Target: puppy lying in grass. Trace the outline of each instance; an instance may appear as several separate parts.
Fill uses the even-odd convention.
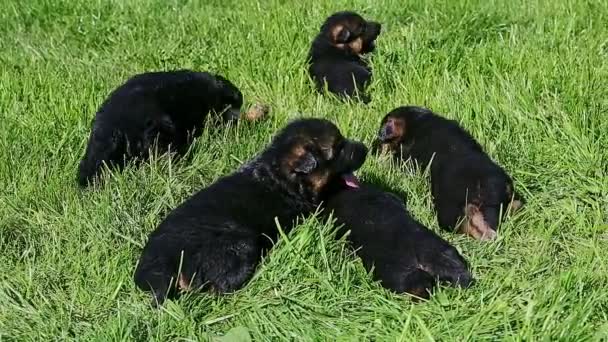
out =
[[[143,73],[132,77],[112,92],[98,110],[92,124],[92,129],[85,154],[79,165],[78,180],[80,186],[85,187],[99,176],[105,163],[109,168],[123,168],[127,161],[148,159],[150,150],[156,149],[160,153],[171,151],[181,155],[187,151],[194,138],[199,136],[206,121],[210,117],[226,122],[238,119],[243,101],[242,95],[235,85],[221,76],[187,70]],[[256,108],[255,118],[262,116],[267,107]],[[249,120],[249,112],[245,117]]]
[[[507,212],[517,210],[522,206],[523,200],[514,190],[513,182],[510,176],[485,153],[483,149],[468,132],[459,126],[457,122],[443,118],[424,108],[412,106],[395,108],[383,118],[374,150],[382,149],[391,153],[400,160],[413,159],[424,169],[430,164],[432,193],[440,227],[446,230],[456,230],[480,240],[490,240],[496,238],[499,221]]]
[[[136,285],[143,290],[152,292],[155,302],[160,304],[168,297],[175,297],[180,290],[195,289],[206,289],[219,293],[231,292],[240,288],[253,274],[263,252],[271,247],[278,234],[275,217],[285,231],[290,231],[297,217],[313,212],[320,203],[320,196],[328,183],[342,179],[349,181],[353,178],[352,173],[364,163],[368,149],[361,143],[345,139],[336,126],[327,120],[315,119],[301,119],[290,123],[278,133],[267,148],[237,171],[220,179],[197,193],[173,210],[150,236],[144,248],[134,276]]]
[[[323,91],[326,85],[329,91],[341,97],[350,97],[357,98],[366,103],[371,101],[371,97],[365,94],[365,89],[368,85],[372,76],[372,69],[362,57],[363,54],[371,53],[375,48],[375,41],[381,31],[381,26],[378,22],[367,21],[355,12],[337,12],[327,18],[313,42],[308,56],[309,64],[309,73],[314,81],[318,91]]]
[[[391,193],[385,192],[367,184],[359,185],[351,183],[347,185],[335,183],[328,195],[324,212],[328,215],[332,212],[339,227],[338,238],[350,231],[347,236],[368,271],[373,269],[374,280],[379,280],[384,287],[398,293],[408,293],[420,298],[428,299],[437,281],[445,282],[457,286],[468,287],[474,280],[468,269],[467,263],[454,247],[414,219],[406,209],[404,202]]]

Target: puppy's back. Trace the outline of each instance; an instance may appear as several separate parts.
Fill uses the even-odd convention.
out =
[[[99,112],[105,116],[116,117],[118,123],[127,119],[145,121],[147,117],[158,113],[148,111],[138,112],[137,107],[145,103],[157,105],[157,111],[171,115],[174,120],[179,118],[181,114],[190,112],[190,107],[199,107],[206,102],[210,103],[204,108],[196,108],[199,113],[205,110],[209,110],[215,103],[215,85],[213,76],[205,72],[196,72],[188,70],[178,70],[165,72],[149,72],[135,75],[114,90],[103,103]]]
[[[430,154],[434,153],[431,169],[431,179],[433,199],[438,212],[439,224],[444,230],[453,230],[459,220],[463,215],[467,221],[478,221],[473,230],[470,224],[461,225],[460,229],[478,239],[491,239],[495,237],[502,205],[505,212],[513,196],[513,182],[509,174],[485,152],[482,146],[474,139],[472,135],[455,121],[431,114],[428,120],[428,124],[416,133],[420,137],[415,144],[416,157],[423,159],[422,164],[430,158]]]
[[[410,141],[412,142],[411,153],[424,168],[432,159],[433,163],[445,160],[468,158],[472,156],[479,158],[487,158],[481,145],[457,122],[440,116],[431,112],[416,119],[412,124]]]
[[[226,120],[237,119],[242,102],[242,94],[231,82],[218,75],[187,70],[147,72],[133,76],[112,91],[99,108],[92,123],[92,128],[86,150],[79,167],[78,176],[79,184],[84,187],[100,174],[104,163],[111,167],[117,166],[121,168],[128,160],[140,158],[147,159],[150,148],[155,147],[162,153],[171,148],[172,152],[184,155],[194,138],[199,135],[207,117],[211,111],[218,113],[223,111],[222,118]]]
[[[436,280],[445,281],[455,285],[469,286],[473,279],[467,268],[467,263],[452,246],[411,217],[402,201],[394,195],[363,184],[361,188],[353,190],[343,190],[328,199],[326,210],[333,213],[338,225],[343,225],[337,234],[341,236],[350,230],[349,240],[357,250],[357,254],[361,257],[366,269],[374,269],[374,278],[381,281],[383,286],[397,292],[405,292],[425,298],[435,285]]]

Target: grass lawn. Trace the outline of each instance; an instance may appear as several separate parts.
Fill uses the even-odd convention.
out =
[[[608,339],[608,4],[607,0],[558,1],[550,0],[363,1],[227,0],[107,0],[3,0],[0,11],[0,340],[212,340],[222,336],[224,341],[257,340],[456,340],[584,341]],[[198,189],[232,171],[266,145],[274,132],[291,118],[304,114],[334,120],[346,135],[370,143],[384,113],[403,104],[420,104],[461,122],[512,175],[528,202],[524,210],[503,224],[497,241],[482,244],[466,237],[440,232],[470,260],[478,284],[469,290],[441,288],[429,302],[414,305],[408,297],[390,294],[373,281],[343,242],[333,240],[331,223],[311,217],[282,239],[262,263],[252,281],[238,293],[219,297],[207,294],[191,295],[153,311],[148,295],[136,289],[131,277],[145,238],[169,211]],[[76,185],[76,169],[88,136],[92,117],[107,93],[135,72],[180,68],[206,69],[225,75],[241,88],[248,104],[261,100],[273,106],[268,121],[206,131],[193,148],[193,163],[180,163],[161,156],[140,168],[131,168],[115,176],[97,191],[80,191]],[[325,16],[340,9],[353,9],[384,24],[373,63],[372,104],[343,103],[315,93],[304,69],[309,45]],[[410,211],[435,232],[439,230],[432,208],[427,175],[411,167],[401,169],[380,158],[369,158],[359,175],[364,179],[381,179],[407,194]]]

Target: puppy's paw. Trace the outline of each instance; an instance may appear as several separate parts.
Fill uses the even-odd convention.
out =
[[[244,113],[243,118],[248,121],[257,121],[257,120],[265,118],[268,114],[270,110],[270,109],[269,105],[264,104],[260,103],[257,103],[250,107],[248,111]]]
[[[468,204],[465,208],[465,218],[459,228],[459,231],[481,241],[486,241],[493,240],[497,238],[497,234],[495,230],[490,226],[484,217],[483,213],[479,206],[472,204]]]

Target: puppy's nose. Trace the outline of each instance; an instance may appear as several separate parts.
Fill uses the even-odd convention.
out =
[[[394,130],[391,122],[387,122],[380,130],[378,135],[378,139],[383,142],[384,142],[392,138],[394,134]]]

